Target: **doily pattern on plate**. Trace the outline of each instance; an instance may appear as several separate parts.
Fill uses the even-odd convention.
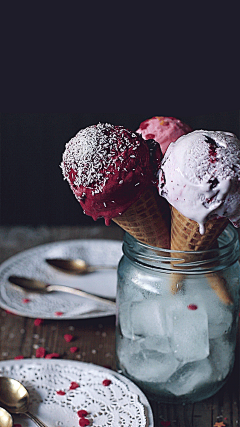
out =
[[[30,358],[20,362],[16,361],[0,362],[0,375],[14,378],[23,383],[30,393],[30,404],[29,411],[38,417],[49,426],[62,427],[79,427],[79,419],[77,412],[83,409],[87,411],[90,425],[96,427],[153,427],[151,409],[144,395],[131,381],[112,371],[91,364],[62,360],[33,362]],[[21,423],[22,427],[33,425],[31,421],[22,417],[15,417],[14,421]],[[102,385],[105,379],[109,380],[109,385]],[[72,390],[70,384],[75,385]],[[59,390],[63,394],[58,394]]]
[[[38,246],[34,248],[22,252],[12,257],[0,266],[0,305],[4,308],[14,312],[14,313],[34,318],[38,317],[52,319],[60,317],[56,313],[62,312],[61,319],[72,319],[93,317],[111,315],[115,314],[114,308],[81,297],[59,292],[43,295],[28,293],[20,289],[13,287],[8,281],[9,275],[18,275],[41,280],[51,283],[66,285],[108,297],[114,297],[116,293],[116,286],[117,278],[115,270],[103,270],[90,274],[82,276],[76,276],[60,272],[50,266],[45,262],[45,258],[81,258],[91,265],[117,265],[122,255],[121,242],[108,240],[96,240],[74,240],[52,243]],[[30,301],[24,304],[23,299],[27,296]]]

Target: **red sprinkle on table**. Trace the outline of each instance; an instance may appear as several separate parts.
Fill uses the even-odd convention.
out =
[[[39,326],[39,325],[43,324],[44,320],[39,318],[38,318],[34,320],[34,324],[35,326]]]
[[[75,353],[78,349],[78,347],[71,347],[70,350],[71,353]]]
[[[90,421],[88,419],[84,418],[80,418],[79,423],[80,427],[84,427],[89,425],[90,423]]]
[[[189,304],[188,307],[188,309],[193,310],[197,310],[198,306],[194,304]]]
[[[51,354],[47,354],[45,357],[45,359],[59,358],[60,356],[60,354],[58,353],[49,353]]]
[[[108,386],[113,382],[111,380],[107,379],[106,379],[102,381],[102,383],[104,386]]]
[[[69,390],[73,390],[79,387],[80,385],[76,382],[72,381],[74,382],[71,382],[69,389]]]
[[[24,356],[20,355],[13,358],[16,360],[24,359]]]
[[[69,334],[65,334],[64,337],[65,341],[67,342],[71,342],[73,339],[74,338],[73,335]]]
[[[44,358],[46,353],[46,351],[44,347],[39,347],[36,351],[36,358]]]
[[[161,421],[160,424],[161,426],[166,427],[170,426],[171,422],[170,424],[170,421]]]
[[[82,417],[86,417],[88,414],[89,413],[85,410],[79,410],[77,413],[77,415],[81,418]]]
[[[56,395],[57,394],[62,396],[66,394],[67,393],[61,390],[58,391],[56,391]]]

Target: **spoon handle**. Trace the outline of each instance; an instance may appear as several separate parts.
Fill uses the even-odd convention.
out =
[[[39,427],[47,427],[46,425],[35,416],[29,412],[25,412],[25,416],[26,414],[31,420],[35,422],[35,424]]]
[[[65,292],[80,296],[93,300],[97,302],[103,303],[110,306],[115,307],[116,307],[116,303],[105,298],[94,295],[86,292],[79,289],[73,288],[67,286],[61,285],[48,285],[46,289],[47,289],[48,292],[55,291]]]
[[[94,272],[100,270],[116,270],[117,268],[117,266],[106,266],[100,265],[98,266],[87,266],[87,272]]]

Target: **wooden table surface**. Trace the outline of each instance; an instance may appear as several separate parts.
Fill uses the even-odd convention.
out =
[[[34,324],[34,319],[14,315],[0,308],[0,360],[9,360],[21,355],[25,358],[35,358],[37,347],[45,347],[48,353],[59,353],[61,358],[92,363],[102,366],[107,366],[115,370],[115,316],[80,320],[46,320],[38,326]],[[199,403],[184,405],[167,405],[150,401],[154,416],[155,427],[167,426],[174,427],[211,427],[215,425],[221,427],[238,427],[240,422],[239,363],[239,337],[236,352],[236,361],[234,370],[226,385],[213,397]],[[39,227],[35,228],[27,227],[0,227],[0,262],[23,250],[42,244],[61,240],[94,238],[122,240],[124,232],[117,226],[113,225],[109,227],[100,226],[84,227]],[[74,341],[69,344],[63,338],[64,334],[70,334],[74,336]],[[79,350],[72,354],[68,349],[74,345]]]

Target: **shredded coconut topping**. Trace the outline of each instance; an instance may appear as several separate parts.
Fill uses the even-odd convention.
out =
[[[60,166],[62,170],[65,179],[77,186],[83,186],[87,188],[91,187],[94,193],[100,193],[106,183],[110,174],[119,169],[117,165],[117,161],[123,162],[124,158],[120,155],[126,150],[132,149],[136,150],[140,144],[138,135],[133,133],[121,126],[115,126],[107,123],[105,124],[100,123],[88,127],[79,131],[76,136],[67,143],[63,155],[63,160]]]

